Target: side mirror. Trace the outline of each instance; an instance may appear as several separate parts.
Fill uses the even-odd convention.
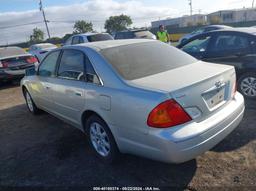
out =
[[[33,67],[25,70],[25,75],[27,76],[31,76],[36,75],[37,71],[36,72],[36,67]]]

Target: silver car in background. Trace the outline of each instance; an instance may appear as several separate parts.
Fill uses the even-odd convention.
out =
[[[117,159],[120,152],[133,154],[165,162],[180,163],[192,159],[210,149],[222,140],[237,127],[243,118],[244,108],[244,100],[242,95],[236,91],[236,77],[234,68],[230,66],[209,64],[195,59],[189,55],[175,48],[158,41],[150,40],[118,40],[114,41],[105,41],[65,47],[50,52],[40,65],[37,71],[28,71],[21,84],[28,108],[34,114],[38,113],[40,108],[73,125],[88,135],[90,145],[97,156],[106,161],[111,162]]]
[[[49,43],[39,43],[41,44],[37,44],[31,45],[28,51],[29,53],[33,55],[37,58],[39,62],[41,62],[48,52],[52,50],[57,48],[57,46],[53,44]]]
[[[21,48],[19,47],[11,46],[9,47],[4,47],[0,48],[0,83],[4,81],[4,82],[8,81],[19,80],[25,75],[25,71],[26,69],[33,68],[38,65],[38,62],[36,58]]]
[[[90,32],[82,34],[77,34],[72,36],[65,42],[64,46],[70,45],[74,45],[79,44],[91,42],[103,41],[110,40],[114,40],[114,39],[110,34],[106,33],[88,33]]]

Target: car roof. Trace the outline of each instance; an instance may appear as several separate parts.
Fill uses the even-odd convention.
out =
[[[221,29],[207,32],[200,34],[194,36],[184,43],[179,44],[177,47],[179,48],[194,40],[195,39],[206,36],[210,34],[214,34],[224,32],[237,32],[256,36],[256,28],[250,27],[238,27],[240,28],[235,28]]]
[[[207,25],[209,26],[205,26],[204,28],[213,27],[223,28],[223,29],[227,28],[228,29],[233,28],[233,27],[225,25]]]
[[[99,34],[109,34],[107,33],[99,33],[93,32],[89,32],[87,33],[83,33],[74,35],[71,37],[80,36],[89,36]]]
[[[235,28],[221,29],[213,31],[211,31],[203,34],[215,33],[224,32],[238,32],[245,33],[253,35],[256,35],[256,28],[248,27],[238,27],[240,28]]]
[[[102,51],[100,50],[111,48],[123,46],[134,44],[150,42],[154,42],[156,40],[146,39],[129,39],[125,40],[120,40],[102,41],[92,42],[88,43],[84,43],[76,45],[72,45],[74,46],[81,47],[88,47],[93,49],[97,51]]]

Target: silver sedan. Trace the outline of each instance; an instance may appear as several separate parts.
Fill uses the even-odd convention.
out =
[[[23,78],[21,85],[29,111],[36,115],[42,109],[78,128],[88,135],[90,145],[96,155],[105,161],[112,162],[116,160],[120,153],[129,153],[165,162],[179,163],[190,160],[210,149],[222,140],[237,127],[243,118],[244,108],[244,100],[242,95],[236,91],[236,75],[233,66],[215,65],[200,61],[177,49],[166,44],[152,40],[117,40],[115,41],[104,41],[63,47],[52,51],[46,56],[36,71],[31,69],[27,71],[27,75]]]

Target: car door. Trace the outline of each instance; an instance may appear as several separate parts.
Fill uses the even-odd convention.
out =
[[[255,63],[255,55],[252,54],[252,46],[255,42],[251,37],[245,34],[234,32],[223,32],[221,33],[217,33],[215,37],[214,38],[213,42],[209,47],[207,56],[203,59],[206,61],[215,63],[226,64],[234,66],[238,72],[246,65],[250,64]]]
[[[55,76],[56,68],[60,53],[60,49],[52,52],[48,54],[41,64],[39,66],[37,73],[35,82],[33,85],[33,94],[35,95],[36,103],[37,103],[44,109],[48,111],[53,111],[53,108],[52,89]]]
[[[85,56],[83,52],[79,50],[73,49],[64,49],[61,56],[57,72],[57,75],[54,83],[53,92],[54,109],[56,114],[65,119],[71,122],[75,125],[79,122],[81,110],[84,108],[85,100],[85,85],[86,87],[85,78]]]
[[[205,58],[207,54],[208,47],[212,40],[212,35],[210,34],[200,35],[197,37],[195,37],[193,38],[183,45],[177,47],[189,54],[196,58],[201,60]]]

